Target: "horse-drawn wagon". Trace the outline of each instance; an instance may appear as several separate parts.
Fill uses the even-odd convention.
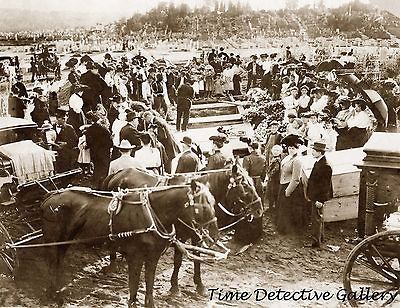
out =
[[[9,117],[0,117],[0,263],[4,263],[0,268],[0,272],[11,274],[15,268],[16,253],[14,249],[5,249],[5,243],[11,241],[10,232],[16,237],[31,237],[37,234],[37,223],[40,219],[38,203],[47,190],[66,186],[82,171],[78,168],[62,172],[57,172],[54,167],[56,156],[55,152],[49,151],[40,145],[40,133],[36,123],[25,119]]]
[[[145,305],[152,307],[152,286],[151,281],[154,277],[154,271],[161,253],[169,245],[173,243],[181,258],[183,254],[195,260],[195,282],[197,291],[204,294],[205,289],[201,281],[199,261],[216,261],[226,257],[229,251],[217,238],[218,232],[216,216],[226,215],[235,222],[226,226],[227,228],[254,218],[260,220],[262,213],[261,201],[249,179],[239,165],[234,167],[203,174],[179,175],[169,178],[158,178],[151,176],[154,185],[140,185],[124,186],[124,176],[117,173],[114,178],[108,179],[113,181],[105,182],[104,191],[97,191],[82,187],[72,187],[49,192],[40,207],[38,224],[33,225],[28,217],[19,217],[17,212],[13,217],[13,222],[20,220],[30,228],[28,233],[15,237],[16,232],[12,226],[0,224],[0,269],[4,274],[13,275],[18,264],[18,251],[26,249],[45,248],[49,264],[50,287],[47,291],[57,291],[55,299],[62,298],[62,262],[66,251],[71,244],[82,243],[97,243],[104,242],[125,254],[128,262],[130,293],[130,304],[135,303],[138,280],[132,278],[140,273],[141,266],[135,261],[145,257],[146,277],[148,287]],[[174,270],[171,292],[178,290],[178,266]],[[192,239],[192,244],[203,243],[201,247],[188,245],[180,240]],[[213,242],[218,251],[210,250],[207,245],[209,241]],[[215,206],[215,200],[222,203],[227,207]],[[177,184],[164,182],[164,180],[178,180]],[[118,191],[114,191],[111,182],[119,186]],[[140,176],[128,178],[138,180]],[[209,188],[204,182],[211,183]],[[221,213],[216,215],[218,209]]]
[[[361,303],[366,304],[366,298],[360,298],[357,294],[363,290],[371,295],[368,298],[378,304],[383,305],[399,301],[398,296],[400,292],[400,210],[399,206],[400,192],[400,133],[374,133],[364,147],[365,157],[357,166],[361,169],[358,206],[358,233],[360,238],[366,238],[356,245],[347,258],[343,273],[343,285],[348,294],[348,298],[353,307]]]
[[[218,230],[214,209],[214,199],[206,185],[193,180],[190,184],[172,185],[167,187],[141,188],[116,192],[98,191],[83,187],[71,187],[49,192],[37,210],[40,214],[39,228],[16,239],[13,227],[0,224],[0,273],[12,276],[17,272],[19,250],[31,249],[34,256],[37,248],[46,249],[45,257],[48,264],[48,273],[39,273],[44,269],[37,269],[39,275],[46,275],[48,282],[45,286],[49,296],[60,303],[62,299],[64,258],[67,250],[72,244],[87,243],[93,245],[105,243],[112,251],[117,250],[124,254],[128,262],[130,293],[129,303],[134,305],[139,281],[132,276],[139,277],[143,263],[145,264],[147,289],[146,306],[153,307],[153,285],[157,263],[164,250],[174,243],[186,255],[196,257],[187,251],[191,249],[212,256],[201,259],[207,261],[215,261],[226,257],[228,250],[224,253],[216,252],[200,247],[189,246],[178,241],[174,226],[180,222],[191,227],[184,232],[194,232],[199,235],[205,235],[204,242],[217,242]]]

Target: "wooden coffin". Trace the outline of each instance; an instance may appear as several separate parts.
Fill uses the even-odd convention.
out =
[[[333,199],[326,202],[324,210],[324,221],[329,222],[345,220],[357,218],[358,210],[358,200],[360,176],[361,170],[354,165],[360,163],[365,156],[362,148],[356,148],[354,149],[343,150],[339,151],[326,153],[326,157],[332,168]],[[303,169],[303,173],[302,177],[305,182],[308,180],[314,164],[316,160],[310,155],[302,157]]]

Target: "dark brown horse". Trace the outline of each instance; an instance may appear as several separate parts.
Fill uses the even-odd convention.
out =
[[[240,166],[234,165],[235,166],[220,170],[214,170],[207,173],[191,174],[181,174],[170,177],[155,176],[143,171],[136,169],[124,169],[106,178],[103,184],[103,189],[108,190],[116,190],[120,188],[131,188],[156,185],[160,183],[164,185],[170,185],[184,183],[194,177],[196,180],[207,184],[216,201],[215,209],[219,227],[224,228],[232,224],[235,228],[235,235],[240,240],[244,238],[249,241],[253,241],[259,238],[262,232],[262,217],[263,210],[261,201],[254,187],[252,180]],[[182,254],[180,250],[175,249],[174,260],[174,271],[171,278],[171,292],[175,293],[179,292],[178,281],[178,274],[182,261]],[[177,224],[176,229],[178,238],[184,241],[191,239],[193,244],[199,241],[198,235],[188,232],[188,228],[182,224]],[[200,263],[195,260],[194,267],[194,282],[198,293],[205,294],[205,288],[201,280]],[[256,218],[251,222],[245,219],[247,216]]]
[[[198,182],[192,181],[191,185],[183,185],[172,187],[153,188],[151,192],[146,189],[128,193],[114,197],[108,197],[92,191],[85,191],[81,189],[68,189],[61,192],[52,193],[42,204],[43,214],[43,238],[46,243],[60,243],[64,245],[50,246],[48,253],[50,285],[49,292],[56,292],[56,296],[61,296],[59,291],[63,285],[63,260],[71,240],[91,239],[101,243],[108,241],[111,233],[119,249],[126,257],[128,264],[130,297],[129,304],[135,306],[141,271],[144,262],[145,268],[146,294],[145,301],[146,307],[154,307],[153,290],[156,266],[162,253],[175,239],[174,225],[180,220],[188,224],[194,223],[199,229],[206,228],[214,239],[219,235],[215,217],[214,206],[215,202],[206,185]],[[120,213],[113,215],[111,227],[109,226],[110,218],[108,207],[119,203]]]

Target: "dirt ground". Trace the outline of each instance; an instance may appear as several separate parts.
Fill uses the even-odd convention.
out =
[[[172,248],[161,258],[158,266],[154,294],[157,307],[320,307],[349,307],[348,303],[341,301],[342,271],[346,258],[353,246],[344,240],[354,236],[355,221],[331,223],[326,225],[326,244],[320,249],[307,247],[308,242],[307,233],[296,237],[277,235],[271,216],[268,212],[264,217],[264,234],[259,241],[240,254],[233,253],[225,260],[212,265],[202,265],[202,279],[208,290],[208,295],[204,297],[197,295],[192,279],[193,267],[192,262],[184,261],[179,281],[182,293],[175,297],[168,297],[169,281],[173,265]],[[118,270],[110,273],[105,270],[108,263],[107,250],[78,245],[72,248],[67,255],[65,271],[67,288],[64,307],[92,307],[96,306],[109,307],[126,307],[128,298],[127,266],[124,260],[120,259]],[[20,251],[21,266],[18,282],[6,277],[0,277],[0,306],[51,307],[56,305],[46,301],[42,294],[46,284],[46,266],[44,261],[45,251],[36,249]],[[264,298],[265,292],[280,291],[296,292],[303,289],[332,294],[332,298],[325,300],[308,299],[298,301],[270,300]],[[224,296],[227,291],[236,292],[248,292],[252,295],[246,300],[227,300]],[[139,294],[140,303],[144,303],[144,282],[142,278]],[[335,252],[328,245],[338,246],[339,250]]]

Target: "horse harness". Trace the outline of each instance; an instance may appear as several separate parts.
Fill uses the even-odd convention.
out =
[[[129,201],[123,200],[123,198],[127,192],[121,189],[118,193],[113,193],[113,196],[108,206],[108,212],[110,216],[109,223],[109,239],[113,241],[124,238],[128,238],[138,234],[141,234],[150,232],[154,232],[163,239],[168,240],[172,243],[175,239],[176,234],[174,226],[173,227],[171,233],[168,233],[163,225],[151,207],[148,195],[150,191],[146,190],[139,192],[140,200],[138,201]],[[122,207],[122,201],[127,204],[136,205],[143,205],[148,214],[150,222],[150,226],[144,229],[132,230],[118,233],[114,233],[113,228],[113,220],[116,215],[118,215]],[[159,228],[156,227],[158,222]],[[161,227],[162,231],[159,230]]]
[[[151,206],[149,198],[149,190],[144,190],[140,192],[140,201],[130,201],[122,200],[127,191],[121,190],[114,194],[108,206],[108,213],[110,214],[109,227],[109,239],[113,241],[119,239],[131,237],[135,235],[151,232],[155,232],[160,238],[167,240],[172,244],[176,242],[176,231],[174,225],[172,225],[172,230],[169,234],[168,232],[156,214]],[[147,212],[150,222],[150,226],[144,229],[134,230],[119,233],[115,234],[113,230],[113,219],[120,211],[122,207],[122,201],[125,203],[135,205],[143,205]],[[191,222],[191,226],[186,223],[180,218],[177,220],[196,233],[195,234],[201,239],[203,234],[209,237],[205,232],[204,228],[216,222],[217,218],[215,217],[204,223],[198,224],[194,218]],[[190,190],[187,194],[188,200],[185,204],[185,208],[189,208],[193,209],[193,216],[199,214],[199,209],[195,206],[200,203],[195,203],[194,199],[195,195]]]

